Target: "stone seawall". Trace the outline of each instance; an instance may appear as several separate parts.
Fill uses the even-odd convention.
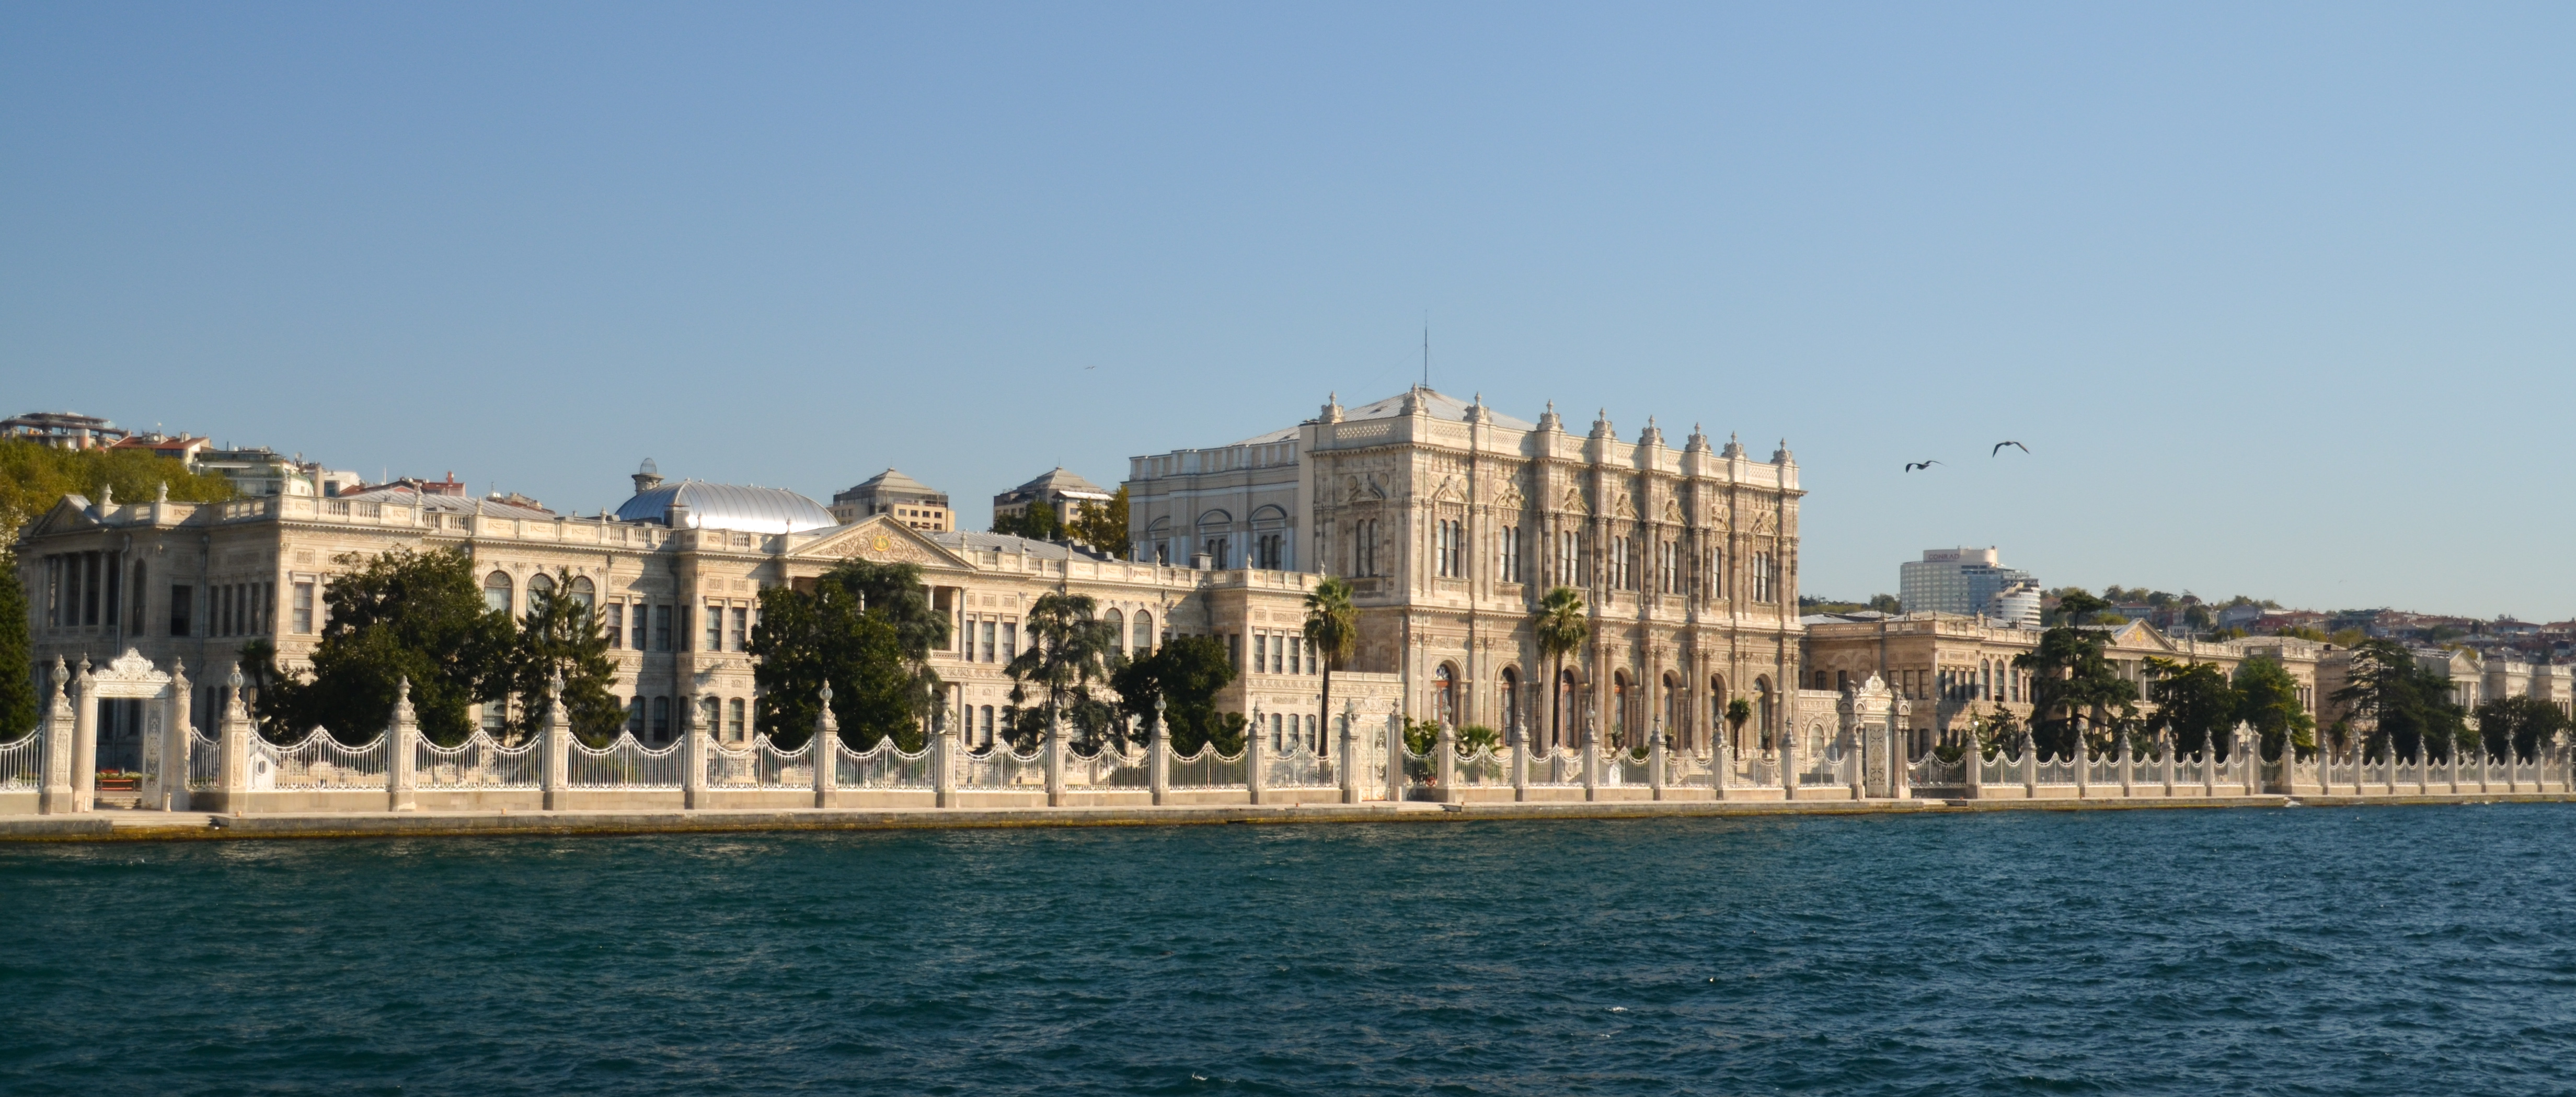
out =
[[[2576,793],[2490,793],[2416,796],[2248,796],[2158,800],[1896,800],[1761,802],[1667,801],[1509,803],[1018,808],[1004,809],[774,809],[770,810],[409,812],[224,814],[110,810],[73,815],[0,817],[0,842],[227,840],[245,839],[612,835],[967,828],[1580,820],[1837,815],[1903,815],[2017,811],[2122,811],[2232,808],[2433,806],[2501,803],[2576,802]]]

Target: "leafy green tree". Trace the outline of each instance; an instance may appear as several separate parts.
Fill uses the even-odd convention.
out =
[[[1725,718],[1738,741],[1741,737],[1741,728],[1754,716],[1754,707],[1747,698],[1737,697],[1730,700],[1724,710]],[[1769,749],[1770,745],[1767,741],[1759,745],[1763,749]]]
[[[2417,751],[2430,749],[2436,757],[2445,757],[2451,749],[2471,742],[2459,707],[2451,700],[2449,678],[2422,665],[2411,652],[2393,640],[2371,639],[2352,648],[2346,685],[2331,696],[2347,709],[2349,721],[2367,731],[2362,746],[2366,756],[2415,757]]]
[[[1551,661],[1551,715],[1552,741],[1564,743],[1562,723],[1563,708],[1562,687],[1565,656],[1581,648],[1589,637],[1591,625],[1580,592],[1570,586],[1556,586],[1541,598],[1533,620],[1533,633],[1541,656]]]
[[[552,589],[532,592],[530,606],[518,629],[510,659],[511,690],[517,715],[510,726],[521,737],[541,734],[551,716],[550,689],[559,674],[568,721],[573,734],[596,748],[614,740],[624,722],[624,711],[611,691],[618,673],[593,607],[571,595],[572,575],[560,568]]]
[[[2527,695],[2490,699],[2477,706],[2478,734],[2491,757],[2535,757],[2541,748],[2552,743],[2571,726],[2567,715],[2548,701]]]
[[[1892,615],[1903,612],[1901,600],[1895,595],[1883,593],[1872,596],[1868,603],[1868,608],[1875,611]]]
[[[1119,557],[1125,556],[1129,547],[1128,536],[1129,505],[1127,487],[1120,485],[1106,504],[1086,502],[1078,506],[1074,519],[1064,530],[1076,542],[1098,552]]]
[[[1501,745],[1501,734],[1497,729],[1481,724],[1468,724],[1457,729],[1458,748],[1464,752],[1471,752],[1477,749],[1499,749]]]
[[[1415,755],[1431,756],[1438,742],[1439,726],[1436,722],[1428,720],[1417,721],[1407,718],[1403,724],[1403,735],[1406,749]]]
[[[29,630],[30,611],[19,581],[15,551],[0,545],[0,589],[0,742],[15,742],[34,729],[38,721],[38,700],[33,677],[33,658]]]
[[[1124,746],[1128,723],[1116,718],[1115,709],[1094,690],[1111,682],[1118,638],[1115,626],[1096,617],[1097,601],[1090,596],[1051,592],[1036,598],[1024,622],[1029,647],[1014,655],[1004,669],[1014,683],[1009,695],[1015,716],[1012,738],[1023,751],[1039,742],[1052,714],[1059,714],[1076,732],[1076,745],[1092,751],[1113,740]],[[1041,705],[1027,705],[1033,695],[1042,699]]]
[[[946,649],[952,629],[951,617],[933,606],[918,566],[910,563],[878,563],[852,558],[837,565],[818,578],[817,585],[836,584],[852,596],[863,613],[892,627],[906,680],[904,703],[911,717],[925,722],[940,710],[945,684],[929,663],[930,651]],[[903,737],[906,750],[916,749],[910,737]]]
[[[1241,715],[1219,713],[1213,700],[1237,675],[1223,644],[1213,637],[1175,636],[1152,654],[1130,660],[1112,672],[1112,687],[1119,698],[1119,710],[1150,728],[1158,700],[1163,703],[1163,718],[1168,721],[1169,748],[1179,755],[1191,755],[1213,740],[1223,753],[1233,754],[1242,750]]]
[[[2300,704],[2297,682],[2279,661],[2263,655],[2240,662],[2232,681],[2237,697],[2237,718],[2247,724],[2260,737],[2262,754],[2278,756],[2285,742],[2292,748],[2313,748],[2314,717]]]
[[[1036,540],[1052,542],[1064,538],[1065,532],[1061,519],[1053,507],[1043,502],[1032,502],[1022,512],[997,516],[991,527],[991,533],[1019,536]]]
[[[1974,718],[1969,729],[1982,757],[1994,757],[2000,752],[2007,752],[2015,756],[2030,749],[2031,739],[2029,731],[2010,709],[1998,706],[1993,712]]]
[[[2274,632],[2274,636],[2303,639],[2321,643],[2329,641],[2330,636],[2313,626],[2282,626]]]
[[[2035,649],[2014,657],[2014,666],[2030,672],[2033,713],[2032,737],[2039,751],[2058,757],[2075,757],[2087,718],[2096,729],[2110,726],[2112,706],[2133,706],[2138,694],[2134,685],[2119,676],[2106,657],[2107,633],[2065,623],[2044,631]],[[2078,590],[2064,596],[2061,607],[2071,621],[2097,613],[2104,603]]]
[[[1332,673],[1345,667],[1356,650],[1358,635],[1358,613],[1353,601],[1353,589],[1346,579],[1326,575],[1305,597],[1302,633],[1321,661],[1321,711],[1326,714],[1326,723],[1330,725],[1334,712],[1331,702]]]
[[[902,638],[888,616],[861,609],[859,597],[841,582],[817,582],[809,593],[781,585],[761,591],[761,618],[748,645],[759,690],[757,726],[774,744],[791,749],[809,739],[818,723],[823,685],[831,685],[833,712],[843,741],[858,750],[871,749],[889,735],[906,751],[920,750],[926,738],[918,679],[908,667]]]
[[[2149,680],[2148,699],[2157,705],[2150,730],[2169,731],[2178,752],[2187,755],[2208,751],[2211,758],[2219,757],[2223,733],[2233,726],[2241,704],[2230,680],[2215,664],[2150,658],[2146,662]]]
[[[263,734],[279,740],[299,737],[313,727],[325,727],[342,743],[369,741],[390,723],[399,684],[406,680],[422,736],[446,746],[461,742],[473,732],[471,705],[506,702],[512,685],[513,626],[507,616],[489,608],[476,581],[472,561],[459,550],[394,548],[372,557],[351,553],[334,558],[345,570],[325,583],[326,624],[312,653],[310,677],[282,672],[265,640],[244,647],[244,675],[257,689],[253,710]],[[200,672],[212,677],[225,669],[209,667]]]
[[[231,483],[218,473],[193,474],[183,462],[141,450],[63,450],[24,439],[0,439],[0,544],[13,542],[21,526],[49,509],[69,493],[79,492],[96,503],[111,493],[117,501],[130,503],[153,500],[166,483],[169,500],[191,502],[224,501],[235,496]]]

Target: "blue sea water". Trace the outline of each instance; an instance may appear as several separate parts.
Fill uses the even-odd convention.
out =
[[[23,1094],[1444,1093],[2117,1093],[2520,1094],[2576,1091],[2576,807],[2503,807],[2000,813],[1939,817],[1255,826],[714,836],[245,842],[0,848],[0,1092]]]

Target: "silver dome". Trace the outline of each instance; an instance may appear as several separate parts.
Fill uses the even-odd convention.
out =
[[[784,489],[683,480],[677,483],[659,485],[636,494],[619,507],[615,516],[622,521],[647,521],[671,526],[671,510],[675,505],[684,508],[679,528],[745,531],[767,533],[791,533],[835,526],[837,522],[824,507],[804,495]]]

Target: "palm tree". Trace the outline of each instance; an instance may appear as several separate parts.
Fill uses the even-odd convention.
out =
[[[1322,662],[1322,694],[1321,709],[1327,729],[1331,726],[1330,688],[1332,671],[1344,667],[1355,651],[1357,636],[1357,611],[1352,601],[1353,589],[1344,578],[1325,576],[1304,599],[1306,614],[1302,632]],[[1328,753],[1330,749],[1319,744],[1319,753]]]
[[[1559,586],[1550,590],[1541,600],[1533,622],[1534,633],[1542,657],[1552,659],[1551,694],[1551,723],[1554,741],[1562,742],[1561,728],[1563,663],[1565,655],[1578,649],[1588,639],[1590,627],[1585,605],[1578,590],[1567,586]]]

